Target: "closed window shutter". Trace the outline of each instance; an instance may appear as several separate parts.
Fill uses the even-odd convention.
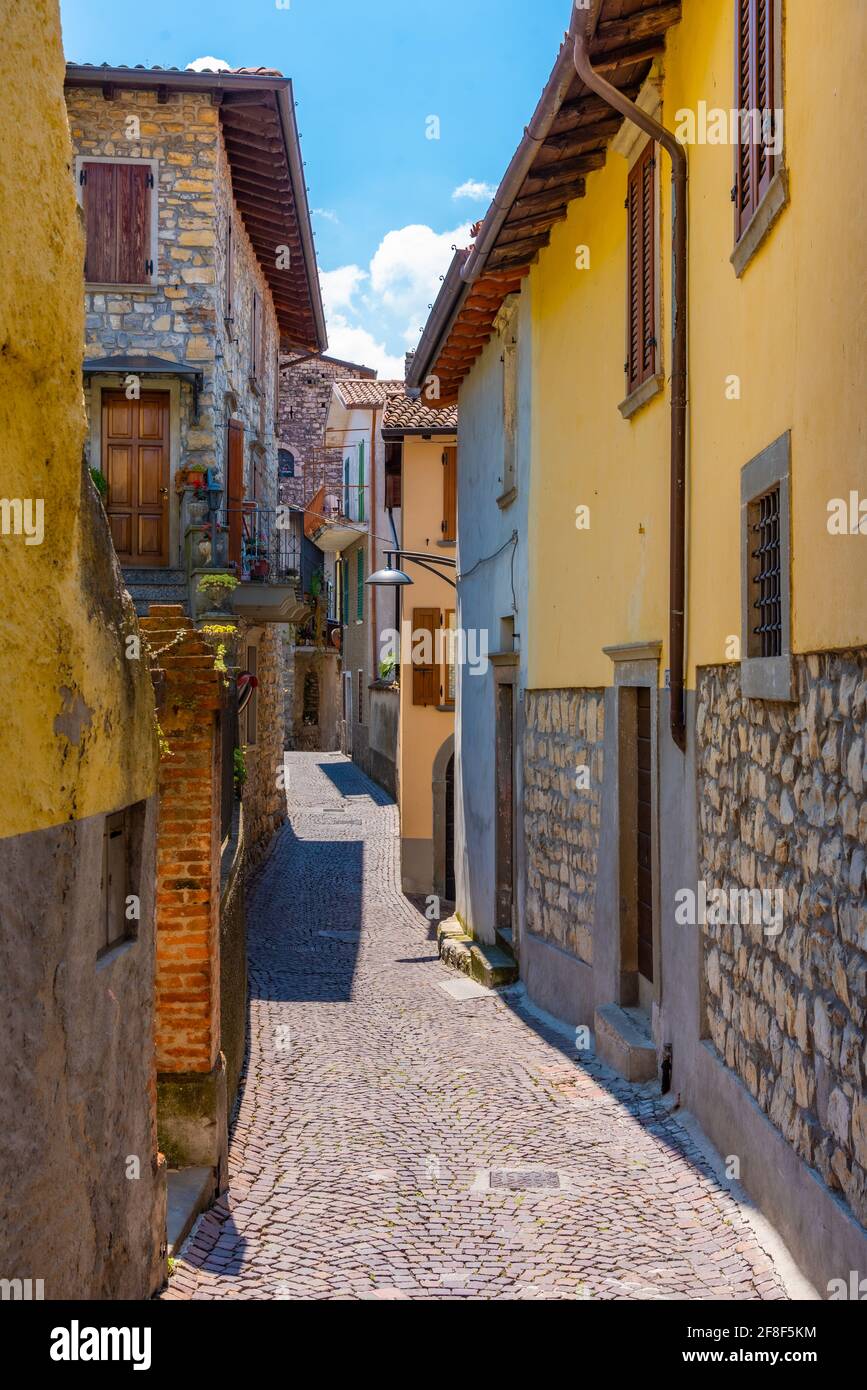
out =
[[[656,372],[655,304],[656,246],[654,206],[655,171],[655,145],[651,141],[630,172],[627,193],[628,235],[628,334],[626,371],[628,393],[634,390]]]
[[[150,281],[152,268],[150,166],[143,164],[114,164],[85,162],[82,167],[84,175],[84,205],[87,243],[85,277],[89,283],[145,284]]]
[[[453,446],[444,450],[442,455],[443,469],[443,519],[441,528],[444,539],[452,541],[456,540],[456,504],[457,500],[456,483],[457,449]]]
[[[364,485],[365,485],[365,462],[364,441],[359,441],[358,446],[358,486],[357,495],[358,499],[357,514],[357,519],[363,522],[365,518]]]
[[[84,207],[86,231],[86,249],[85,280],[92,283],[117,283],[117,248],[116,227],[117,219],[115,173],[116,166],[102,163],[85,163],[83,167],[84,183]]]
[[[738,239],[747,227],[774,175],[775,159],[772,151],[775,90],[775,63],[774,0],[736,0],[736,101],[739,113],[748,113],[748,118],[739,124],[735,176],[736,230]],[[771,126],[765,129],[763,123],[765,112],[770,112]]]
[[[416,608],[413,612],[412,657],[413,705],[432,706],[439,704],[439,669],[435,659],[436,649],[436,635],[440,625],[440,609]],[[426,632],[430,635],[425,644],[426,651],[422,650],[416,656],[416,642],[421,646],[421,634]],[[431,661],[427,662],[423,659],[425,655],[430,655]]]
[[[363,621],[364,613],[364,592],[365,568],[364,553],[362,549],[357,552],[357,581],[356,604],[356,616],[358,621]]]
[[[150,260],[150,168],[144,165],[115,165],[117,192],[117,283],[136,284],[146,283],[150,278],[149,264]]]

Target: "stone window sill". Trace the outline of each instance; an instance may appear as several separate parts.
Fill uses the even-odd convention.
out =
[[[85,282],[85,292],[104,293],[109,293],[126,296],[133,295],[153,296],[159,293],[160,288],[156,283],[142,284],[130,284],[91,282]]]
[[[619,404],[618,408],[624,419],[630,419],[647,403],[664,389],[664,376],[661,372],[650,377],[634,390]]]
[[[455,704],[440,704],[435,707],[438,713],[439,712],[454,714],[455,710]]]
[[[785,167],[781,167],[774,176],[756,210],[736,246],[730,258],[737,277],[740,278],[789,201],[788,174]]]
[[[497,505],[502,510],[506,509],[517,498],[517,488],[513,486],[497,497]]]
[[[789,652],[778,657],[748,658],[741,661],[741,687],[743,696],[753,699],[790,702],[794,699],[792,692],[793,677],[792,670],[792,658]]]
[[[441,539],[436,542],[436,545],[441,548],[454,549],[456,545],[456,541],[453,539]]]

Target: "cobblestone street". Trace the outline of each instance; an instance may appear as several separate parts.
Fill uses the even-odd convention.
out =
[[[290,818],[252,889],[248,909],[252,1030],[246,1075],[230,1145],[230,1192],[194,1227],[164,1298],[581,1298],[774,1299],[786,1297],[779,1275],[732,1195],[720,1185],[689,1135],[656,1094],[620,1081],[527,1007],[521,989],[458,1001],[444,987],[462,979],[438,962],[433,927],[399,891],[397,809],[350,761],[336,754],[289,754]]]

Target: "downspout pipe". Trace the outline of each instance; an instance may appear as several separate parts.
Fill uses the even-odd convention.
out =
[[[687,388],[687,199],[688,165],[686,151],[673,134],[594,70],[588,56],[600,12],[597,6],[594,18],[575,34],[573,57],[576,72],[587,87],[669,152],[672,163],[672,335],[670,481],[670,587],[669,610],[670,719],[671,738],[682,752],[686,750],[684,655],[685,639],[685,541],[686,431]]]

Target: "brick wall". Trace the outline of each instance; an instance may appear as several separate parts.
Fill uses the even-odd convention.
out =
[[[214,667],[214,651],[199,637],[179,606],[151,606],[150,615],[141,621],[160,677],[161,697],[159,719],[165,743],[160,768],[160,812],[157,851],[156,1052],[159,1073],[211,1072],[218,1058],[220,1039],[219,903],[220,899],[220,791],[217,719],[223,700],[222,679]]]
[[[794,658],[797,701],[789,705],[742,698],[738,666],[705,669],[699,677],[697,743],[700,815],[699,870],[708,888],[737,889],[755,886],[782,893],[782,931],[769,934],[763,924],[706,925],[703,930],[707,1029],[717,1050],[799,1154],[820,1172],[826,1184],[843,1195],[862,1224],[867,1224],[867,1104],[864,1093],[867,1004],[867,804],[864,799],[867,716],[867,653],[863,651]]]
[[[604,709],[602,690],[527,691],[525,704],[524,761],[524,826],[527,849],[527,925],[530,931],[592,964],[592,934],[598,861],[603,763]],[[589,769],[589,787],[579,787],[576,772],[581,765]]]

